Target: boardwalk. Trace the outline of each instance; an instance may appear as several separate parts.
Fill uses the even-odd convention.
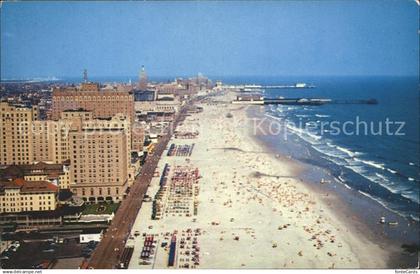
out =
[[[88,266],[89,268],[100,269],[107,269],[116,268],[125,246],[125,243],[130,233],[132,226],[141,207],[143,198],[152,179],[159,160],[169,141],[172,135],[172,131],[169,127],[159,141],[155,148],[155,151],[153,155],[148,157],[138,176],[132,186],[129,194],[122,202],[112,222],[100,243],[93,253]],[[185,117],[186,107],[184,107],[173,123],[173,130]]]

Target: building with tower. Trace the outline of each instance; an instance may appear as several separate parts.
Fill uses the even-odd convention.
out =
[[[142,68],[139,74],[139,89],[144,91],[147,90],[147,86],[148,82],[147,74],[145,70],[145,68],[143,65]]]
[[[102,89],[98,83],[87,82],[87,72],[85,69],[84,74],[84,82],[78,87],[54,88],[52,93],[52,107],[50,120],[59,120],[62,112],[68,110],[83,109],[88,111],[92,111],[94,118],[110,118],[117,114],[125,114],[133,123],[134,113],[134,96],[132,92],[123,90],[113,89]]]

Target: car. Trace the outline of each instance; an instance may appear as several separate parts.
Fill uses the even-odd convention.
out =
[[[55,252],[55,249],[46,249],[42,250],[42,252],[49,253]]]
[[[93,249],[97,246],[98,242],[94,241],[91,241],[87,243],[86,247],[92,249]]]
[[[14,252],[16,252],[20,245],[13,245],[9,246],[9,249],[7,250]]]

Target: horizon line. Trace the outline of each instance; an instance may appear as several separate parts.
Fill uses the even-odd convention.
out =
[[[201,75],[210,79],[224,78],[229,77],[239,78],[246,77],[301,77],[420,77],[418,74],[317,74],[281,74],[283,75],[275,74],[237,74],[221,75],[201,74]],[[50,78],[53,80],[55,79],[62,80],[75,78],[79,78],[83,81],[83,75],[62,75],[60,76],[51,75],[47,76],[27,76],[23,77],[21,76],[5,77],[1,76],[0,81],[23,80],[45,79],[46,80]],[[195,74],[163,75],[148,75],[149,80],[155,78],[190,78],[198,76],[199,72]],[[89,78],[113,78],[111,77],[126,78],[129,80],[138,79],[138,75],[90,75]]]

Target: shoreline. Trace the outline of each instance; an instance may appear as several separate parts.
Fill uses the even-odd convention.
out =
[[[372,241],[373,237],[370,237],[363,234],[363,228],[359,227],[365,225],[359,221],[358,225],[351,223],[349,219],[345,217],[348,211],[344,204],[340,204],[339,212],[335,211],[336,207],[330,205],[336,202],[340,202],[337,196],[332,193],[324,191],[313,184],[311,184],[300,178],[300,174],[304,172],[305,168],[303,164],[296,160],[291,158],[284,154],[277,151],[273,153],[269,146],[251,132],[251,127],[248,123],[248,138],[257,145],[261,146],[266,153],[275,161],[282,165],[287,167],[291,174],[291,176],[296,178],[295,182],[301,185],[304,189],[318,197],[314,198],[321,204],[322,211],[329,210],[334,224],[340,226],[339,230],[347,237],[352,239],[348,242],[351,242],[351,249],[357,257],[360,263],[359,267],[366,268],[371,268],[369,260],[364,259],[371,254],[364,254],[364,247],[367,247],[366,242],[379,248],[376,253],[378,261],[383,261],[383,265],[373,267],[378,268],[396,267],[391,262],[390,258],[394,255],[390,251],[386,249],[377,242]],[[246,118],[254,118],[256,117],[251,115],[247,108],[246,111]]]
[[[237,269],[262,268],[271,269],[294,268],[388,268],[389,253],[375,244],[350,231],[347,226],[340,221],[317,193],[305,185],[296,175],[299,168],[286,159],[279,159],[267,151],[250,135],[246,109],[231,105],[229,99],[235,94],[229,93],[215,97],[216,103],[201,103],[204,112],[189,115],[177,129],[183,131],[199,131],[199,135],[192,139],[171,139],[169,144],[194,146],[192,153],[186,157],[170,157],[164,152],[159,162],[157,171],[162,172],[167,163],[173,169],[180,167],[197,168],[200,175],[197,185],[199,189],[190,188],[175,195],[170,189],[164,194],[162,216],[157,220],[151,219],[153,203],[143,203],[132,229],[130,238],[126,244],[135,248],[128,268],[167,268],[170,251],[168,245],[172,240],[176,245],[175,267],[214,269],[219,268]],[[146,235],[153,235],[156,245],[152,259],[144,260],[137,256],[144,250]],[[160,177],[154,177],[147,191],[147,196],[154,198],[160,191]],[[192,196],[197,205],[192,215],[189,207],[179,208],[176,204],[186,205],[191,203]],[[191,246],[195,247],[193,255],[200,259],[192,264]],[[169,172],[168,183],[172,180]],[[187,193],[194,195],[181,197]]]
[[[348,226],[350,231],[360,237],[378,245],[389,257],[387,264],[387,268],[397,268],[416,267],[418,260],[416,256],[404,253],[401,244],[411,244],[413,240],[418,240],[415,235],[407,236],[407,230],[414,234],[419,225],[408,220],[386,208],[372,200],[362,197],[360,193],[353,189],[348,189],[334,181],[325,185],[320,183],[320,177],[329,179],[334,178],[326,168],[316,166],[312,164],[302,162],[277,149],[275,145],[257,135],[250,133],[250,137],[276,158],[280,157],[280,161],[287,162],[297,170],[296,175],[305,186],[311,191],[315,192],[324,203],[332,210],[339,221]],[[379,224],[377,220],[379,220],[378,213],[388,211],[386,215],[390,216],[401,223],[398,227],[391,227]],[[247,111],[247,117],[251,119],[256,118],[261,118],[264,114],[259,110],[254,107],[250,107]],[[361,214],[366,207],[373,207],[370,213],[365,214]],[[408,227],[413,223],[415,224],[414,228]],[[409,228],[406,230],[403,228],[405,225]],[[375,215],[375,219],[371,218]]]

